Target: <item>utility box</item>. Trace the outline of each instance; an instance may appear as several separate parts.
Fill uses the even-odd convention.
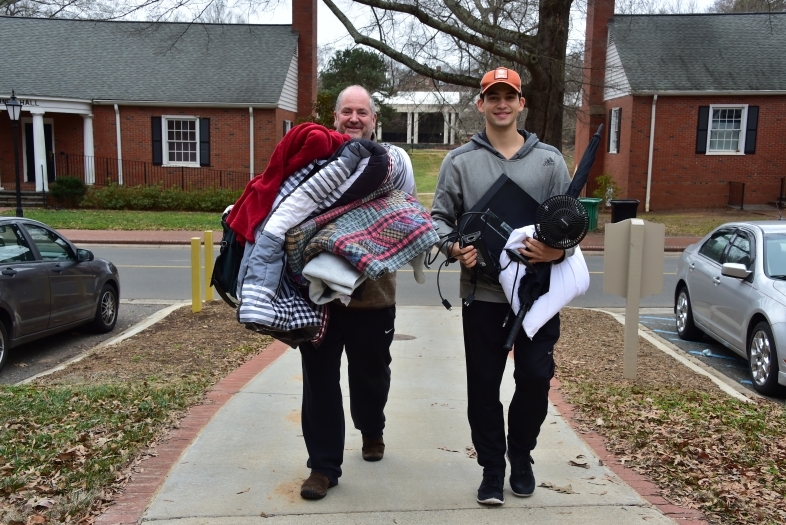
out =
[[[626,298],[625,321],[625,342],[623,376],[627,379],[636,379],[637,364],[639,306],[641,297],[661,293],[663,288],[665,225],[647,222],[640,219],[635,218],[605,225],[604,254],[604,293],[612,294]]]
[[[604,293],[611,294],[627,298],[628,292],[629,270],[639,274],[637,281],[639,285],[639,298],[662,293],[663,285],[664,252],[665,238],[665,225],[650,222],[639,219],[630,219],[624,221],[605,225],[604,254]],[[633,220],[640,222],[643,228],[642,249],[642,265],[638,268],[630,268],[631,252],[631,228]]]

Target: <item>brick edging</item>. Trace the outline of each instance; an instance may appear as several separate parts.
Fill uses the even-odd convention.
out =
[[[139,466],[141,471],[133,473],[129,482],[111,506],[95,520],[95,525],[133,525],[139,523],[144,512],[183,453],[218,411],[222,407],[252,379],[280,357],[290,348],[286,344],[274,340],[266,349],[231,373],[214,386],[206,395],[201,403],[190,408],[186,416],[180,420],[178,428],[170,430],[165,438],[155,448],[157,455],[143,459]]]
[[[551,379],[551,388],[549,392],[549,398],[566,421],[577,434],[596,454],[603,462],[606,467],[610,469],[648,502],[659,509],[663,514],[681,524],[688,525],[710,525],[700,510],[688,509],[672,504],[662,497],[660,489],[646,477],[621,463],[619,459],[606,448],[604,438],[595,431],[584,429],[580,432],[575,418],[577,409],[565,400],[561,388],[561,383],[556,377]]]

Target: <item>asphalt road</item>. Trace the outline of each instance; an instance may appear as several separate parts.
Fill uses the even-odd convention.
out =
[[[172,302],[190,299],[190,246],[80,245],[93,251],[94,255],[113,261],[118,268],[121,278],[121,305],[118,326],[112,334],[98,335],[92,334],[86,329],[72,331],[28,344],[13,350],[8,364],[0,374],[0,383],[15,383],[63,362],[124,330]],[[677,337],[673,310],[673,292],[676,281],[676,266],[680,254],[667,254],[664,261],[663,293],[643,298],[640,305],[647,312],[641,315],[639,321],[659,335],[748,388],[752,389],[746,361],[708,337],[699,342],[684,342]],[[444,258],[440,258],[426,273],[426,283],[420,286],[416,283],[408,266],[399,271],[397,297],[398,304],[409,306],[441,306],[441,300],[437,291],[437,268]],[[591,276],[590,288],[587,293],[571,302],[570,306],[604,308],[624,308],[626,299],[603,293],[603,254],[587,252],[585,257]],[[457,309],[461,304],[458,292],[459,269],[456,263],[440,270],[439,283],[443,294]]]
[[[90,250],[97,256],[113,261],[118,268],[121,278],[121,297],[128,299],[189,300],[191,296],[190,257],[190,246],[79,245]],[[400,270],[397,282],[397,303],[406,306],[441,306],[441,301],[437,289],[437,267],[445,259],[440,257],[430,270],[426,270],[426,283],[422,285],[416,283],[408,266]],[[591,276],[591,284],[587,293],[572,302],[570,306],[593,307],[625,307],[625,299],[603,293],[603,255],[586,252],[585,257]],[[643,298],[640,304],[644,307],[672,307],[678,254],[667,254],[664,263],[664,293]],[[459,275],[459,264],[455,263],[440,271],[439,284],[443,294],[453,305],[460,305],[458,289]]]

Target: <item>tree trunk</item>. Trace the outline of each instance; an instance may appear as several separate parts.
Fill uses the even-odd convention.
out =
[[[535,133],[541,141],[562,150],[562,122],[565,91],[565,63],[570,11],[572,0],[541,0],[539,11],[540,22],[537,34],[538,52],[528,66],[532,81],[523,89],[528,110],[525,126],[527,130]]]

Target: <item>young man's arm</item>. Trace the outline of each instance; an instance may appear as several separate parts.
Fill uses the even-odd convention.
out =
[[[432,206],[431,215],[437,225],[437,230],[440,240],[437,245],[442,253],[448,257],[453,257],[469,268],[475,265],[477,254],[475,248],[471,246],[460,248],[457,242],[444,242],[445,237],[453,233],[456,227],[457,218],[463,211],[463,196],[461,192],[459,173],[453,161],[453,156],[449,153],[442,163]]]

